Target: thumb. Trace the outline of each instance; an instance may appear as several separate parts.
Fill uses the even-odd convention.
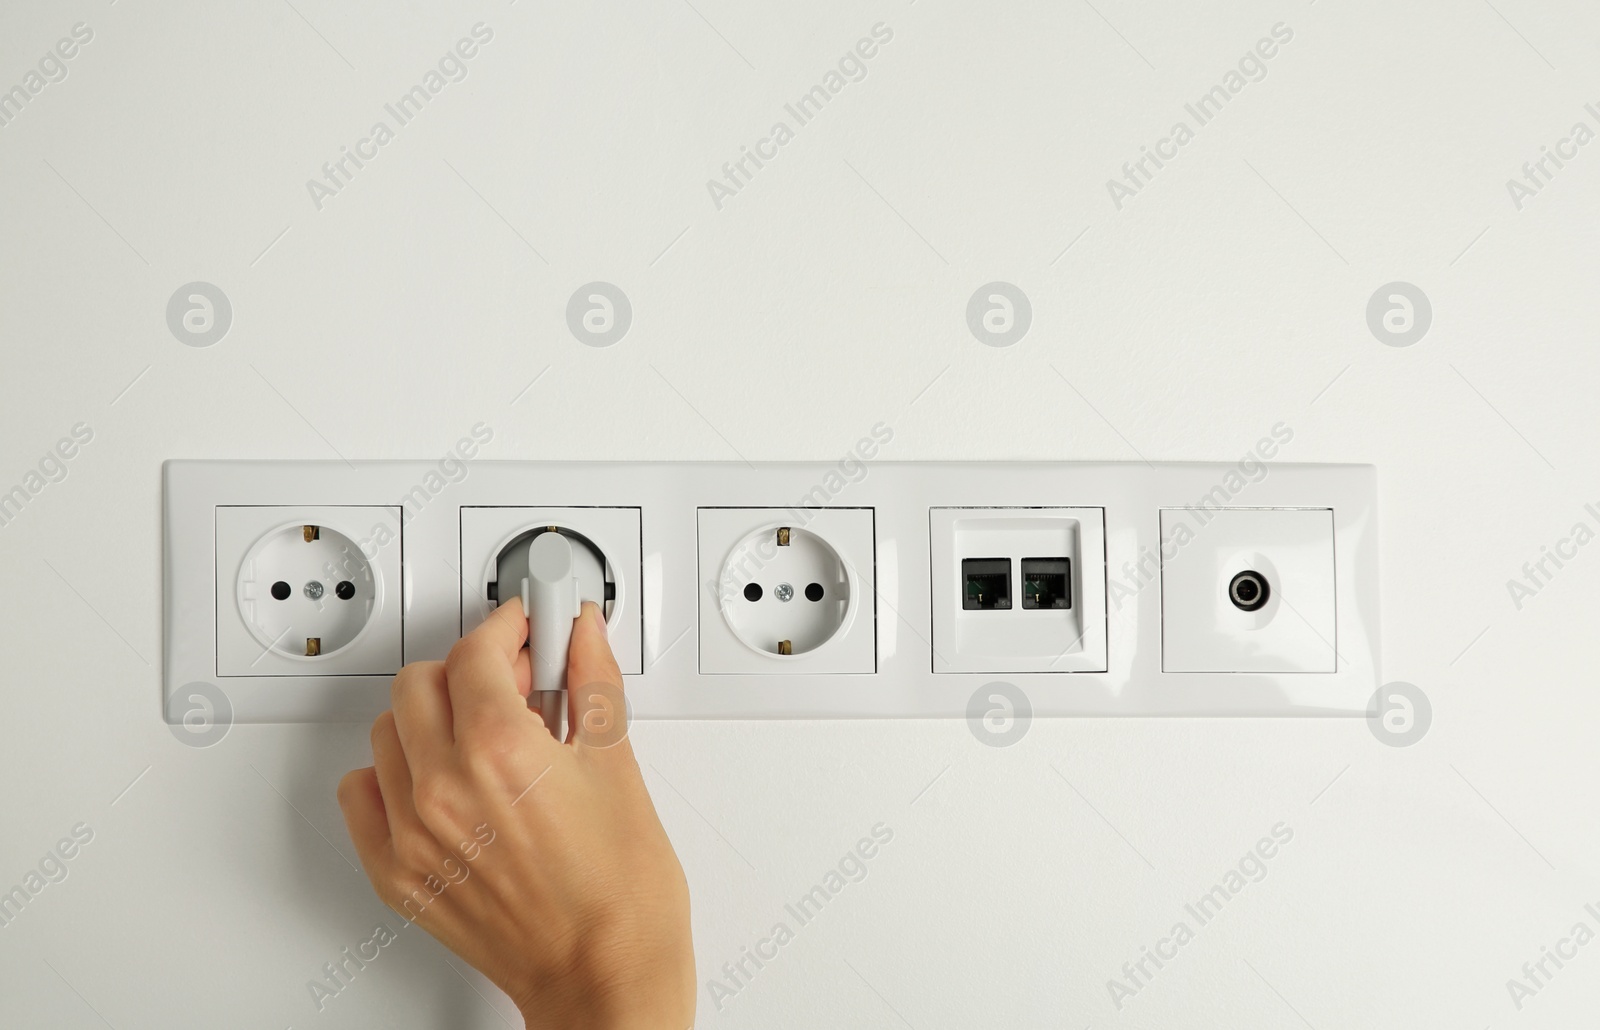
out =
[[[584,602],[579,618],[575,620],[569,649],[567,674],[569,725],[568,741],[596,749],[610,748],[625,742],[628,730],[628,716],[621,672],[608,641],[604,618],[598,605],[592,602]]]

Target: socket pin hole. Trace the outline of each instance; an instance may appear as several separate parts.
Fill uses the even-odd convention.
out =
[[[281,601],[287,599],[291,592],[291,586],[285,581],[280,580],[272,584],[270,591],[273,598]]]
[[[743,595],[747,601],[754,602],[759,601],[763,594],[762,586],[752,581],[743,588]]]
[[[805,595],[808,600],[814,602],[821,601],[824,595],[824,589],[820,583],[813,582],[807,585],[805,589]]]
[[[347,580],[339,582],[336,586],[335,591],[337,597],[342,600],[349,600],[355,595],[355,588],[352,582]]]

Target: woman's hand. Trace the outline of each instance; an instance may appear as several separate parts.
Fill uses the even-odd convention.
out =
[[[481,971],[513,999],[531,1030],[559,1027],[686,1029],[693,1025],[695,985],[686,879],[644,785],[627,733],[621,674],[607,642],[599,607],[587,602],[574,624],[568,670],[569,733],[565,743],[555,740],[526,701],[530,688],[527,622],[520,599],[512,599],[455,646],[446,661],[407,665],[392,683],[392,711],[379,716],[372,729],[373,766],[346,774],[337,791],[352,839],[379,897]]]

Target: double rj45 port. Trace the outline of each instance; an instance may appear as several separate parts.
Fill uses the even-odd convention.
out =
[[[1105,556],[1105,514],[1102,508],[945,508],[934,508],[929,512],[934,672],[1102,672],[1106,669]]]
[[[1072,607],[1071,558],[1062,556],[1053,558],[1023,557],[1018,564],[1010,558],[962,558],[962,607],[966,610],[1004,610],[1012,607],[1013,564],[1020,565],[1017,579],[1021,584],[1021,606],[1025,609],[1068,609]]]

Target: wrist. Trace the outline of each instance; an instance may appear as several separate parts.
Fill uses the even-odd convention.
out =
[[[599,1015],[587,1012],[570,1018],[547,1009],[534,1012],[520,1010],[526,1030],[569,1030],[573,1027],[582,1027],[586,1030],[694,1030],[694,1016],[692,1011],[684,1014],[675,1014],[670,1010],[633,1013],[610,1013]]]
[[[591,1030],[694,1030],[695,1012],[692,985],[689,998],[680,998],[677,990],[638,989],[625,998],[602,990],[586,992],[564,1004],[553,1004],[548,996],[518,1007],[527,1030],[570,1030],[576,1026]]]

